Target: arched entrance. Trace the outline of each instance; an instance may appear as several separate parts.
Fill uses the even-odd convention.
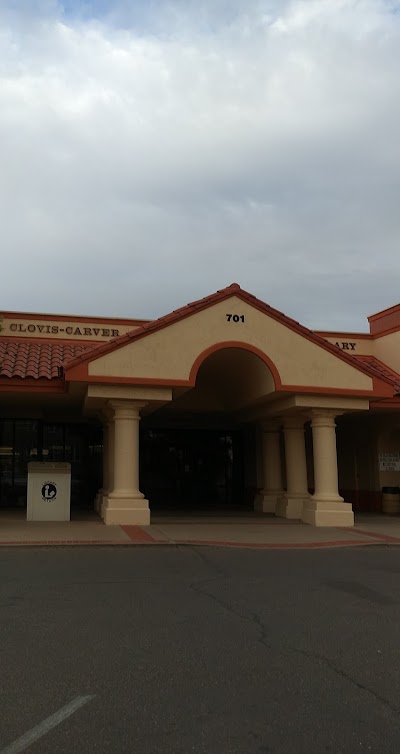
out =
[[[248,420],[248,411],[276,390],[274,376],[265,359],[244,344],[224,344],[209,349],[200,355],[193,366],[191,376],[193,387],[175,388],[173,402],[141,421],[140,456],[140,471],[141,487],[153,510],[177,510],[183,512],[204,512],[253,509],[257,486],[257,456],[255,424]]]

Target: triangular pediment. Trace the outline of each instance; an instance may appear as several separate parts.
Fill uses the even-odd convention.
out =
[[[267,365],[273,377],[276,391],[286,390],[308,392],[343,392],[368,395],[376,394],[378,387],[382,395],[392,395],[392,387],[384,380],[379,380],[370,366],[358,363],[322,338],[240,288],[236,283],[225,289],[173,312],[167,316],[140,326],[131,332],[101,346],[65,365],[67,379],[94,382],[115,382],[185,386],[194,385],[199,365],[214,351],[226,348],[240,348],[253,352]]]

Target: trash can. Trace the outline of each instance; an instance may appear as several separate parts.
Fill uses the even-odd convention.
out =
[[[385,514],[390,514],[392,515],[400,513],[400,487],[382,487],[382,512]]]
[[[27,521],[70,521],[71,474],[71,465],[67,463],[55,462],[29,462],[28,467],[27,504]]]

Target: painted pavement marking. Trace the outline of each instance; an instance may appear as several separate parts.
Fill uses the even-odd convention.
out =
[[[380,533],[353,527],[352,530],[354,533],[364,535],[362,536],[389,542],[396,543],[400,543],[400,538],[392,535]]]
[[[23,751],[58,725],[84,705],[93,699],[95,695],[88,695],[84,696],[79,696],[63,707],[55,713],[47,718],[10,745],[0,751],[0,754],[16,754]]]
[[[154,544],[158,542],[139,525],[123,525],[119,528],[121,528],[124,532],[130,539],[130,540],[136,544]]]

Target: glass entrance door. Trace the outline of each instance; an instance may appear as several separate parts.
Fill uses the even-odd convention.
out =
[[[140,469],[141,489],[150,500],[153,508],[216,510],[243,506],[244,494],[242,439],[240,431],[228,432],[219,430],[189,429],[143,429],[141,436],[140,446],[141,450]]]

